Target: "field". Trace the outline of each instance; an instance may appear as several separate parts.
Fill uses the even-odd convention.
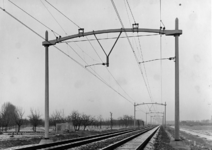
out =
[[[180,127],[191,129],[194,130],[203,130],[212,131],[212,125],[196,125],[192,126],[185,125],[183,126]]]
[[[180,126],[180,137],[183,141],[187,143],[188,146],[189,144],[191,148],[195,150],[200,148],[200,149],[204,147],[212,148],[212,127],[210,126],[203,126],[196,125],[192,126]],[[174,138],[174,129],[172,126],[171,128],[167,128],[167,129],[172,135]],[[186,131],[192,131],[190,132],[185,132]],[[185,131],[184,130],[185,128]]]
[[[182,129],[184,129],[194,132],[198,135],[201,136],[201,135],[206,138],[210,140],[212,140],[212,126],[206,125],[195,125],[193,126],[181,126]]]
[[[25,145],[28,145],[39,144],[44,135],[44,128],[42,127],[38,127],[37,130],[39,132],[32,132],[32,127],[21,128],[22,136],[19,132],[18,136],[14,131],[16,131],[13,129],[7,131],[9,132],[2,134],[0,134],[0,149],[4,149],[12,147],[17,147]],[[75,132],[75,131],[67,133],[59,134],[54,134],[56,133],[52,130],[51,130],[49,135],[50,137],[53,141],[57,141],[61,140],[70,139],[74,138],[87,136],[99,134],[112,131],[111,130],[108,126],[101,129],[98,127],[99,128],[93,127],[89,128],[89,130],[83,131],[79,131]],[[113,130],[117,130],[119,128],[115,128],[114,126]],[[13,131],[14,133],[14,135],[12,137]]]

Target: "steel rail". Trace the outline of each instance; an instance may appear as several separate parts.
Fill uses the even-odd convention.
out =
[[[102,150],[112,150],[117,148],[128,142],[141,135],[155,128],[156,127],[151,127],[151,128],[144,130],[136,134],[131,136],[119,141],[112,144],[101,149]],[[148,142],[151,138],[154,134],[149,135],[152,136],[150,137],[149,137],[144,141],[147,145]],[[145,141],[148,140],[147,142]],[[140,146],[139,147],[140,149]]]
[[[106,136],[112,136],[117,135],[115,136],[119,135],[129,133],[137,130],[133,129],[130,129],[130,130],[119,131],[106,133],[103,134],[90,136],[77,138],[65,140],[59,141],[52,143],[45,144],[35,145],[21,148],[17,148],[14,150],[33,150],[49,148],[54,146],[58,146],[58,147],[65,144],[70,144],[75,143],[74,148],[76,145],[76,141],[77,142],[83,141],[85,142],[87,140],[95,138],[100,138]],[[83,142],[80,143],[81,144],[83,144]],[[79,143],[78,143],[77,145],[79,145]]]
[[[83,31],[84,32],[80,32],[77,34],[71,35],[63,37],[60,37],[53,40],[47,41],[43,41],[42,44],[44,46],[49,46],[54,45],[63,41],[65,41],[71,39],[87,36],[97,34],[113,33],[128,32],[143,32],[154,33],[165,34],[167,36],[181,35],[182,34],[182,30],[167,30],[155,29],[139,28],[120,28],[118,29],[111,29],[101,30],[85,32]]]
[[[93,142],[95,142],[103,140],[114,137],[130,133],[135,132],[139,132],[137,131],[133,131],[129,132],[123,133],[118,133],[110,135],[107,135],[99,137],[91,138],[92,139],[87,139],[85,140],[72,143],[68,143],[63,145],[59,145],[54,147],[51,147],[44,149],[41,150],[62,150],[70,148],[72,148],[84,145],[89,144]]]
[[[137,150],[143,150],[152,138],[155,134],[159,128],[155,130],[143,143],[139,146]]]

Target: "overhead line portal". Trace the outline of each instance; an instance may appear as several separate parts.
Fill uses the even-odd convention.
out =
[[[174,36],[178,35],[178,36],[182,34],[182,30],[167,30],[155,29],[139,28],[127,28],[113,29],[101,30],[85,32],[83,28],[80,28],[78,34],[71,35],[63,37],[60,37],[53,40],[47,41],[43,41],[42,44],[44,46],[51,46],[61,42],[64,41],[76,38],[92,35],[99,34],[112,33],[129,32],[143,32],[154,33],[163,34],[167,36]]]
[[[48,41],[48,32],[46,32],[46,36],[45,41],[42,42],[42,44],[45,48],[46,53],[45,74],[45,125],[45,139],[49,139],[49,133],[48,135],[49,129],[49,101],[49,85],[48,79],[49,81],[49,77],[48,68],[49,70],[48,61],[48,50],[49,46],[55,45],[60,42],[76,38],[93,35],[96,37],[95,35],[99,34],[114,33],[119,33],[119,37],[118,35],[116,42],[115,41],[114,46],[122,32],[133,32],[140,32],[157,33],[161,35],[172,36],[175,38],[175,139],[176,141],[180,140],[179,135],[179,84],[179,36],[183,33],[181,32],[183,31],[178,29],[178,18],[176,18],[175,23],[175,29],[173,30],[166,30],[165,28],[155,29],[139,28],[137,23],[133,24],[132,28],[124,28],[114,29],[100,30],[94,31],[84,32],[84,28],[79,28],[78,30],[78,34],[71,35],[63,37],[60,36],[53,40]],[[136,104],[134,104],[134,126],[135,124],[135,110]],[[107,65],[108,67],[109,65],[109,54],[106,61]],[[166,104],[162,104],[165,106],[165,115],[166,113]],[[162,103],[153,103],[151,104],[155,104],[162,105],[160,104]],[[139,104],[137,105],[141,105],[143,104]],[[98,41],[97,37],[96,40]],[[114,45],[112,48],[113,49]]]

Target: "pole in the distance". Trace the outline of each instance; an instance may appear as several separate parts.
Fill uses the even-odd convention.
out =
[[[112,129],[112,112],[110,112],[111,118],[111,131]]]
[[[166,126],[166,101],[165,103],[165,109],[164,120],[165,128]]]
[[[146,114],[146,126],[147,124],[147,112]]]
[[[136,115],[135,117],[136,113],[136,104],[134,102],[134,129],[135,127],[135,123]]]

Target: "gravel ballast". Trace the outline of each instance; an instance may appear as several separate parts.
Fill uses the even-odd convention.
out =
[[[118,136],[104,140],[103,140],[96,142],[85,145],[78,147],[70,149],[71,150],[98,150],[107,146],[123,139],[135,134],[139,132],[138,130],[138,132],[134,133],[136,132],[130,133],[123,135]]]
[[[168,143],[170,143],[170,139],[165,130],[164,129],[163,125],[159,130],[159,132],[157,138],[156,138],[154,146],[155,150],[176,150]]]

